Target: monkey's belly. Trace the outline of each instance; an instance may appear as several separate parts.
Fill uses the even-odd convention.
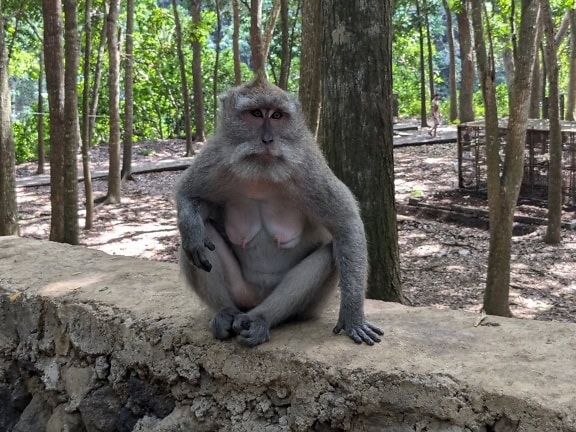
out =
[[[256,200],[242,199],[226,205],[225,212],[225,227],[227,236],[232,244],[245,248],[261,247],[264,236],[257,242],[252,242],[261,232],[265,232],[270,242],[274,244],[276,248],[281,249],[292,248],[299,244],[306,222],[304,214],[292,205],[291,201],[284,199]]]

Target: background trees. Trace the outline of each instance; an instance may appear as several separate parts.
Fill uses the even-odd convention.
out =
[[[557,95],[567,95],[565,118],[573,118],[576,95],[576,20],[571,3],[563,0],[541,1],[547,13],[545,22],[534,22],[533,32],[546,47],[546,56],[534,56],[528,75],[517,74],[524,68],[522,56],[528,53],[520,38],[527,1],[397,0],[392,11],[389,2],[371,4],[374,13],[384,13],[385,19],[375,24],[380,40],[367,39],[367,26],[359,26],[351,37],[354,43],[345,52],[328,43],[340,27],[333,18],[337,7],[356,6],[308,0],[98,0],[76,1],[62,0],[27,1],[3,0],[3,38],[10,79],[2,94],[10,87],[13,113],[6,98],[2,99],[2,154],[2,221],[14,221],[12,162],[39,159],[39,173],[43,168],[43,143],[46,129],[52,180],[52,239],[74,243],[78,211],[75,164],[78,145],[78,109],[81,105],[87,229],[91,228],[90,146],[110,144],[110,171],[107,203],[120,201],[120,141],[124,143],[123,173],[129,178],[131,141],[187,136],[186,153],[192,154],[192,137],[200,141],[213,130],[217,115],[217,93],[250,77],[257,71],[298,95],[312,131],[318,131],[333,166],[361,198],[372,246],[374,275],[384,260],[394,262],[393,250],[376,252],[385,237],[394,248],[391,134],[388,109],[392,91],[398,95],[400,115],[416,117],[425,125],[429,102],[433,92],[441,94],[441,110],[446,121],[460,122],[484,117],[491,125],[495,118],[509,116],[516,137],[522,137],[523,103],[530,94],[517,88],[528,84],[531,89],[532,116],[547,112],[556,125]],[[515,201],[515,185],[504,183],[518,177],[518,165],[501,163],[494,152],[494,182],[500,190],[513,191],[503,205],[491,203],[496,220],[509,220]],[[385,265],[392,273],[389,279],[372,282],[374,286],[389,283],[392,295],[398,297],[395,263]],[[522,148],[510,145],[504,156],[511,161],[521,159]],[[351,9],[352,25],[369,21],[360,9]],[[473,11],[484,17],[474,23],[475,42],[486,44],[472,48],[471,19]],[[50,116],[42,116],[45,92],[48,96]],[[84,39],[81,59],[77,60],[79,35]],[[558,242],[557,231],[550,229],[547,241]],[[556,153],[550,152],[555,168],[562,162]],[[488,143],[497,135],[489,126]],[[551,211],[551,228],[559,220]],[[392,67],[393,87],[386,81]],[[374,48],[364,53],[365,43]]]

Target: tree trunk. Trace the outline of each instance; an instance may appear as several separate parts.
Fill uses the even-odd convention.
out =
[[[270,47],[277,19],[279,15],[281,7],[281,0],[274,0],[272,7],[272,9],[268,15],[268,21],[267,21],[262,40],[263,51],[263,55],[264,63],[267,61]],[[259,7],[262,8],[262,6]]]
[[[82,113],[82,125],[81,129],[82,137],[82,154],[85,200],[85,224],[84,228],[88,230],[93,228],[93,198],[92,181],[90,169],[90,100],[90,63],[92,47],[91,41],[92,29],[90,16],[92,5],[92,0],[86,0],[85,8],[84,25],[85,40],[83,66],[83,82]]]
[[[494,60],[487,57],[482,26],[482,1],[473,0],[472,5],[477,57],[486,109],[486,130],[488,169],[488,198],[490,214],[490,241],[486,290],[484,297],[484,310],[489,314],[503,316],[511,316],[508,300],[510,283],[511,245],[513,218],[523,175],[524,152],[530,95],[531,72],[536,50],[536,34],[533,30],[539,16],[539,0],[523,0],[522,5],[520,31],[512,93],[511,111],[509,120],[504,161],[501,175],[497,123],[497,116],[495,103]]]
[[[182,46],[182,33],[180,20],[176,0],[172,0],[172,4],[174,16],[177,41],[177,51],[181,81],[181,86],[183,101],[186,144],[186,151],[185,156],[191,156],[194,154],[193,147],[193,141],[191,123],[191,119],[190,100],[188,82],[186,74],[185,59]]]
[[[423,0],[423,4],[426,34],[427,48],[428,74],[429,88],[430,100],[434,97],[435,92],[434,77],[433,58],[432,41],[428,12],[429,4],[424,0]]]
[[[289,17],[288,0],[280,0],[281,9],[280,13],[281,19],[281,58],[280,75],[278,85],[282,89],[286,90],[288,87],[290,64],[291,57],[290,52],[289,27]]]
[[[550,158],[548,174],[548,219],[547,230],[544,239],[546,243],[553,244],[559,244],[561,237],[562,191],[562,137],[560,121],[559,100],[558,62],[554,40],[554,24],[549,2],[542,1],[542,11],[546,43],[545,47],[547,63],[547,70],[549,82],[548,107],[550,134]]]
[[[256,76],[267,77],[265,64],[264,47],[262,37],[262,0],[251,0],[251,6],[250,10],[251,14],[250,42],[252,53],[252,65]]]
[[[542,71],[540,67],[540,59],[537,50],[531,72],[532,76],[531,83],[532,86],[530,94],[529,113],[529,118],[537,119],[541,117],[541,103],[544,104],[545,89],[542,80]],[[542,34],[542,24],[539,22],[534,30],[537,32],[537,46],[540,45]]]
[[[473,54],[469,19],[467,9],[468,1],[462,0],[460,9],[456,15],[458,24],[461,66],[461,76],[459,102],[459,118],[461,122],[468,122],[474,120],[474,108],[473,104],[474,82],[474,69]]]
[[[106,204],[113,204],[120,203],[121,199],[121,178],[120,155],[120,132],[119,93],[120,61],[120,49],[117,35],[118,27],[117,22],[118,20],[120,0],[111,0],[109,12],[106,20],[109,63],[108,83],[109,87],[109,121],[110,125],[109,130],[109,159],[108,192],[105,201]]]
[[[568,92],[566,112],[566,120],[572,121],[576,120],[576,10],[571,8],[569,12],[570,22],[570,59],[568,87]]]
[[[64,108],[65,130],[64,169],[63,173],[64,179],[64,242],[74,245],[78,244],[79,240],[78,205],[78,179],[77,156],[80,140],[77,84],[79,60],[79,41],[77,11],[77,0],[63,0],[65,20],[65,93]]]
[[[2,1],[0,0],[0,236],[13,235],[19,235],[16,192],[15,167],[15,152],[11,121],[11,98],[9,84],[8,60],[4,34],[4,19],[2,11]]]
[[[99,100],[100,87],[102,76],[102,67],[104,52],[107,42],[107,27],[106,20],[104,18],[101,31],[99,47],[98,49],[96,62],[94,67],[95,69],[91,94],[91,100],[89,116],[89,131],[88,135],[89,139],[88,143],[91,143],[94,135],[94,128],[96,120],[97,109]],[[103,4],[104,14],[103,12],[104,17],[107,17],[109,12],[108,2],[106,0]]]
[[[321,62],[319,61],[321,49],[321,2],[318,0],[303,0],[300,70],[299,96],[305,120],[308,126],[315,136],[317,136],[320,119],[321,101]]]
[[[50,122],[50,178],[51,221],[49,238],[51,241],[64,242],[64,153],[65,133],[64,110],[64,76],[62,30],[63,26],[62,17],[62,5],[60,0],[44,0],[42,4],[44,28],[44,45],[46,81],[48,95]]]
[[[420,0],[416,0],[416,16],[418,24],[419,38],[419,48],[420,62],[419,66],[420,72],[420,85],[421,127],[428,127],[427,118],[428,115],[426,105],[427,98],[426,93],[425,65],[424,44],[424,35],[422,25],[422,18],[420,4]]]
[[[201,58],[202,52],[202,47],[200,41],[195,39],[192,43],[193,53],[192,67],[193,79],[194,106],[195,120],[195,137],[196,141],[205,141],[204,103],[202,69],[202,62]],[[199,27],[201,16],[201,0],[190,0],[190,5],[193,27]]]
[[[323,95],[326,102],[322,109],[320,140],[328,161],[337,176],[348,185],[359,200],[368,240],[370,267],[371,271],[368,282],[368,297],[402,302],[402,291],[400,281],[399,259],[394,192],[392,128],[392,80],[391,25],[392,3],[385,0],[375,0],[368,2],[351,2],[347,0],[323,0],[322,5],[322,45]]]
[[[219,67],[221,46],[221,37],[222,29],[221,16],[220,5],[219,0],[215,0],[216,18],[217,18],[215,48],[215,59],[213,71],[213,111],[214,115],[213,120],[214,130],[217,126],[218,114],[218,96],[219,92],[218,88],[219,72]]]
[[[133,180],[132,172],[132,151],[133,129],[134,94],[133,85],[133,42],[134,20],[134,0],[126,0],[126,38],[124,68],[124,124],[123,147],[123,154],[121,174],[122,181]]]
[[[45,163],[44,134],[44,113],[43,115],[44,107],[43,87],[44,73],[44,60],[43,47],[40,48],[39,61],[38,88],[37,109],[38,113],[37,120],[37,151],[38,155],[37,170],[38,175],[46,173],[44,167]]]
[[[239,15],[238,0],[233,0],[233,48],[234,70],[235,84],[240,85],[242,81],[241,66],[240,62],[239,41],[239,32],[240,22]]]
[[[452,19],[452,12],[448,6],[447,0],[442,0],[447,19],[446,27],[449,51],[449,89],[450,107],[449,116],[450,122],[454,122],[458,117],[457,88],[456,83],[456,67],[455,52],[454,37]]]

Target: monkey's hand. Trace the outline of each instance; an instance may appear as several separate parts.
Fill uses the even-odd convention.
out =
[[[200,242],[187,241],[182,236],[182,246],[188,258],[195,266],[208,272],[210,272],[212,266],[208,259],[206,255],[205,249],[209,249],[210,251],[214,251],[215,247],[213,243],[207,238]]]
[[[233,328],[238,336],[238,341],[243,344],[252,347],[266,342],[270,339],[269,332],[269,325],[261,315],[253,316],[246,314],[239,314],[234,318]]]
[[[346,333],[355,343],[360,344],[363,342],[369,345],[382,341],[380,337],[385,333],[382,330],[364,320],[358,324],[353,323],[351,324],[341,316],[338,321],[333,331],[336,335],[337,334],[344,329]]]

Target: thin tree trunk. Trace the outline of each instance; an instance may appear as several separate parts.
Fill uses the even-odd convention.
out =
[[[190,156],[194,154],[191,121],[190,98],[189,93],[188,80],[186,74],[185,59],[182,46],[182,33],[180,20],[176,0],[172,0],[172,4],[175,22],[175,27],[177,39],[177,51],[181,81],[181,85],[183,101],[186,144],[186,151],[185,156]]]
[[[93,196],[92,181],[90,169],[90,107],[90,63],[92,47],[91,41],[92,29],[90,15],[92,4],[92,0],[86,0],[85,8],[84,25],[85,40],[83,66],[83,82],[82,113],[82,125],[81,129],[82,135],[82,156],[85,198],[85,224],[84,228],[88,230],[93,228]]]
[[[95,69],[91,94],[91,102],[89,116],[89,143],[91,143],[94,135],[94,130],[99,99],[100,87],[102,76],[102,68],[104,52],[107,42],[107,29],[106,18],[104,18],[102,26],[98,51],[95,65]],[[109,6],[108,1],[104,1],[104,17],[107,17],[109,12]]]
[[[299,96],[305,120],[308,126],[315,136],[317,136],[319,127],[321,106],[321,63],[319,60],[321,53],[321,2],[317,0],[303,0],[302,25],[300,67]]]
[[[204,110],[203,80],[202,75],[202,62],[201,58],[202,52],[202,47],[200,41],[195,40],[192,42],[193,54],[192,64],[193,82],[195,125],[195,139],[202,142],[206,140],[205,133]],[[201,17],[201,0],[190,0],[190,6],[191,10],[192,22],[195,27],[199,26]]]
[[[542,80],[542,71],[540,67],[539,55],[537,50],[531,72],[532,74],[530,98],[529,109],[529,118],[533,118],[536,119],[541,118],[540,106],[544,104],[545,89]],[[539,22],[534,30],[537,32],[537,45],[539,47],[542,36],[542,24]]]
[[[240,24],[239,15],[238,0],[233,0],[233,48],[234,70],[235,84],[240,85],[242,81],[241,66],[240,62],[239,41],[239,31]]]
[[[252,65],[256,76],[267,77],[265,64],[264,47],[262,37],[262,0],[251,0],[251,10],[250,42],[252,53]]]
[[[108,186],[108,192],[105,200],[105,204],[111,204],[120,203],[121,199],[121,178],[120,155],[120,116],[119,103],[120,49],[117,35],[118,27],[117,22],[118,20],[120,0],[111,0],[109,12],[106,20],[109,62],[108,84],[109,86],[109,110],[110,122],[109,133],[109,163]]]
[[[420,4],[420,0],[416,0],[416,12],[418,25],[419,37],[419,50],[420,62],[419,66],[420,74],[420,101],[421,128],[428,127],[427,118],[427,105],[425,70],[424,40],[424,35],[422,25],[422,18]]]
[[[214,128],[218,127],[217,126],[218,97],[219,89],[218,91],[219,70],[220,52],[221,34],[222,30],[220,6],[219,0],[215,0],[215,5],[217,21],[216,31],[215,50],[215,60],[213,72],[213,110],[214,116],[213,120]]]
[[[132,171],[132,151],[133,129],[134,94],[133,85],[133,42],[134,20],[134,0],[126,0],[126,17],[126,37],[124,69],[124,124],[123,147],[123,156],[121,174],[122,181],[133,180]]]
[[[568,91],[566,114],[566,120],[572,121],[576,120],[576,10],[572,8],[569,12],[570,26],[570,61],[569,70]]]
[[[449,89],[450,105],[449,118],[452,123],[458,118],[458,103],[457,98],[456,75],[456,68],[455,51],[454,36],[452,18],[452,12],[448,6],[447,0],[442,0],[447,19],[447,29],[446,27],[449,51]]]
[[[548,175],[548,219],[547,230],[544,239],[546,243],[553,244],[559,244],[561,237],[562,191],[562,137],[560,121],[559,100],[558,63],[554,41],[554,25],[549,2],[542,0],[542,11],[546,43],[545,47],[547,62],[547,69],[549,81],[548,109],[550,133],[550,159]]]
[[[274,31],[281,7],[281,0],[274,0],[272,7],[272,9],[268,15],[268,18],[262,39],[263,54],[264,64],[267,61],[270,47]],[[261,11],[262,6],[261,4],[260,9]]]
[[[78,106],[77,79],[79,60],[79,42],[77,8],[77,0],[64,0],[63,4],[65,19],[65,89],[64,112],[65,125],[64,174],[64,242],[75,245],[79,243],[78,202],[78,176],[77,157],[80,140]]]
[[[423,7],[425,23],[426,32],[427,50],[428,72],[429,88],[430,99],[432,99],[435,93],[434,78],[433,58],[432,41],[428,12],[428,3],[424,0],[423,1]]]
[[[384,0],[374,0],[367,2],[352,2],[348,0],[322,1],[322,67],[324,71],[323,94],[326,103],[322,109],[320,140],[329,164],[340,179],[349,186],[358,199],[361,207],[367,237],[370,268],[368,283],[368,297],[402,302],[394,193],[392,126],[392,105],[391,2]]]
[[[11,121],[11,98],[9,86],[8,57],[5,43],[4,26],[4,19],[2,11],[2,0],[0,0],[0,236],[15,235],[19,235],[16,192],[14,140],[13,139]]]
[[[484,310],[489,314],[503,316],[511,316],[508,300],[510,283],[511,243],[514,212],[523,176],[524,146],[527,124],[529,104],[531,72],[536,50],[536,34],[533,30],[539,16],[539,0],[528,0],[523,2],[518,49],[512,94],[511,112],[509,121],[504,163],[500,175],[500,150],[497,126],[497,115],[495,101],[495,76],[494,59],[487,56],[483,33],[482,12],[482,1],[472,0],[473,20],[477,57],[486,109],[486,132],[488,167],[488,198],[490,213],[490,241],[486,290],[484,296]]]
[[[289,17],[288,0],[280,0],[281,32],[281,58],[280,75],[278,85],[281,88],[286,90],[288,86],[289,73],[291,56],[290,55],[289,26]]]
[[[474,67],[471,35],[470,30],[470,23],[467,10],[469,0],[461,0],[461,8],[456,15],[458,24],[461,66],[461,75],[459,102],[459,118],[461,122],[468,122],[474,120],[473,94],[474,92]]]
[[[44,73],[44,60],[43,49],[41,46],[39,57],[38,93],[37,104],[38,105],[37,109],[38,113],[37,118],[37,151],[38,155],[37,170],[37,174],[45,174],[44,164],[45,166],[44,134],[44,113],[43,115],[44,107],[43,87]]]
[[[50,190],[51,210],[50,241],[64,242],[64,151],[65,133],[64,110],[64,77],[62,32],[63,28],[62,15],[62,5],[60,0],[46,0],[42,2],[44,29],[44,44],[46,79],[49,105],[50,119],[50,168],[51,186]]]

